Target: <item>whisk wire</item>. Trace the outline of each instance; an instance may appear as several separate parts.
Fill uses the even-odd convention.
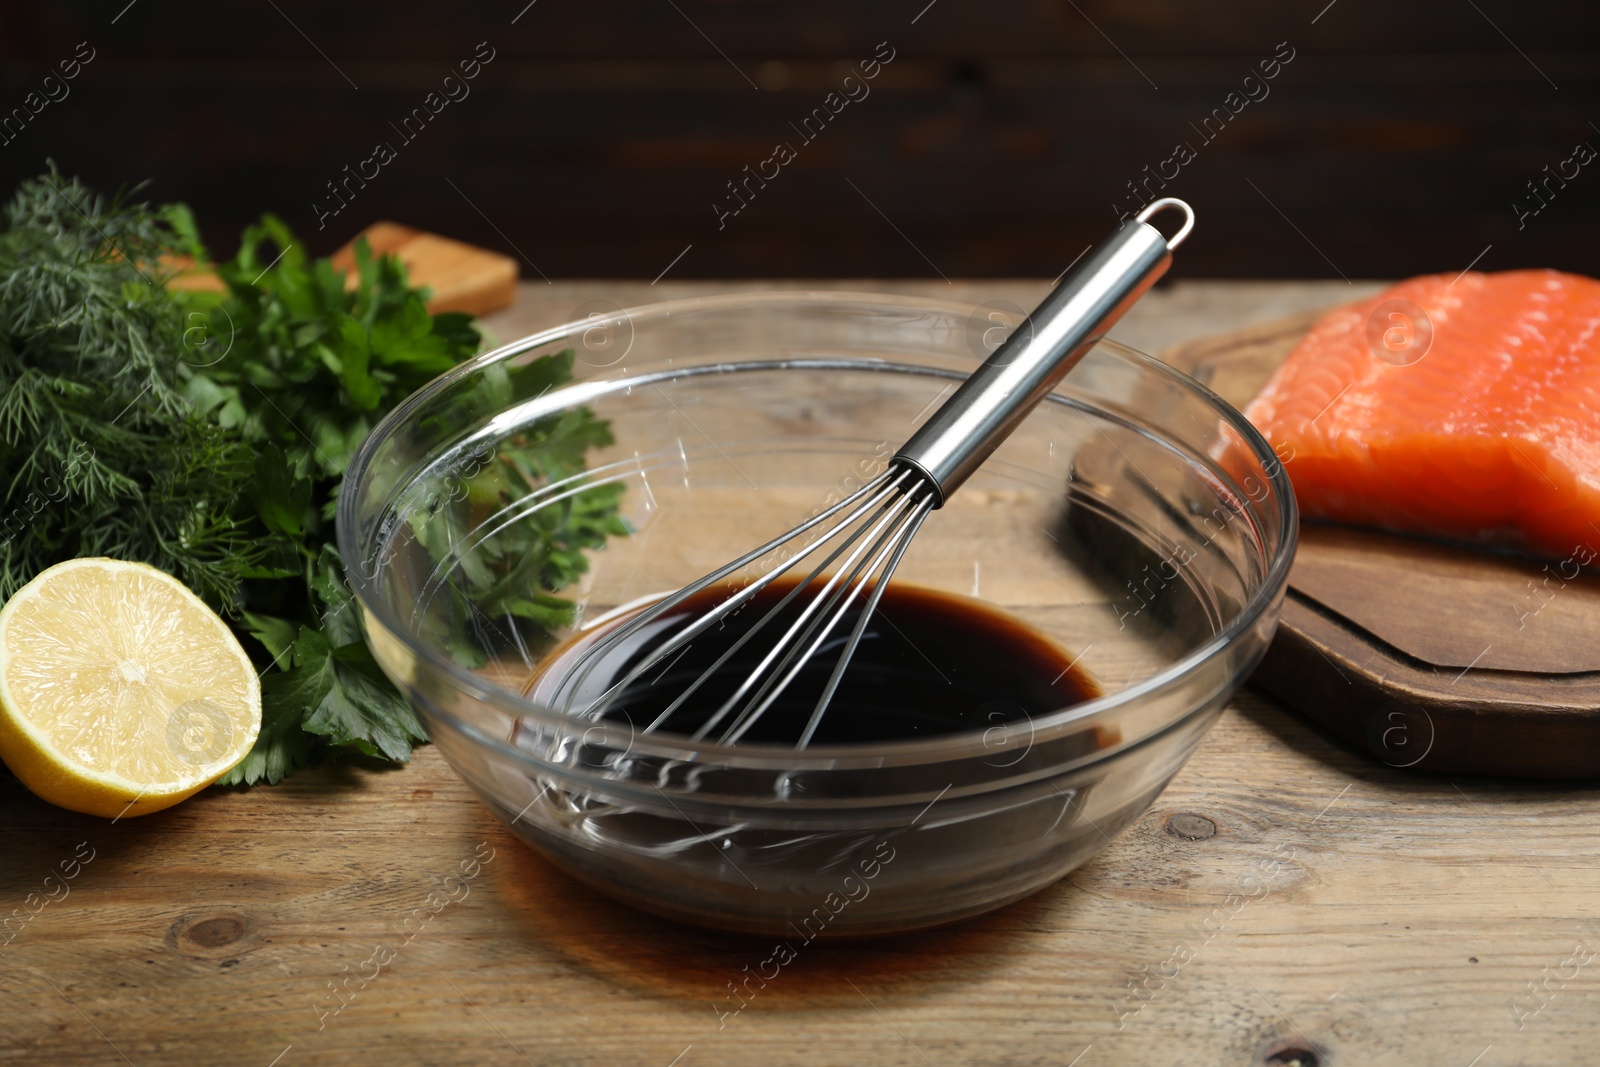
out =
[[[827,683],[797,744],[797,748],[805,748],[814,736],[871,619],[875,617],[882,596],[911,542],[932,510],[935,501],[931,495],[921,502],[911,520],[894,545],[893,552],[881,574],[875,579],[872,590]]]
[[[771,670],[755,672],[751,677],[762,675],[764,679],[720,739],[721,743],[734,743],[783,692],[826,640],[848,607],[865,576],[870,576],[882,562],[889,544],[899,531],[899,525],[914,505],[908,495],[893,501],[893,509],[871,528],[872,535],[846,563],[818,592],[775,649],[784,653],[781,659],[769,658],[762,663]],[[816,575],[811,575],[798,588],[805,588]],[[841,600],[845,602],[840,611],[830,615]]]
[[[844,647],[822,696],[813,709],[801,748],[815,731],[862,636],[884,588],[913,536],[933,504],[931,491],[920,485],[908,498],[908,506],[895,520],[897,525],[886,531],[874,545],[874,555],[857,566],[846,581],[829,597],[827,610],[834,610],[830,616],[819,615],[801,639],[801,645],[816,629],[821,628],[804,652],[799,653],[800,643],[773,672],[773,676],[742,713],[740,722],[726,732],[721,741],[726,744],[736,743],[778,699],[800,672],[813,661],[819,651],[849,612],[857,597],[869,581],[873,582],[873,592]],[[882,575],[878,574],[886,559],[890,566]]]
[[[806,522],[752,550],[649,607],[605,635],[584,656],[566,688],[569,693],[579,693],[583,682],[612,649],[691,597],[736,573],[756,560],[833,518],[839,512],[855,507],[840,525],[852,523],[890,496],[912,475],[911,471],[888,469],[873,478],[853,493]],[[745,587],[724,603],[722,611],[706,615],[653,651],[591,702],[579,715],[596,718],[605,713],[615,696],[660,662],[772,583],[789,568],[777,569]],[[790,567],[831,539],[822,538],[790,560]]]
[[[828,605],[831,593],[845,577],[847,569],[857,566],[859,560],[875,546],[884,530],[897,520],[905,508],[907,496],[899,495],[881,508],[870,523],[862,523],[846,543],[791,591],[790,598],[808,587],[844,548],[865,536],[802,611],[781,637],[710,718],[692,735],[692,739],[701,739],[759,684],[766,690],[778,675],[767,671],[796,645],[797,636],[803,641],[808,622]],[[781,604],[768,611],[759,625],[776,616]]]
[[[663,725],[689,698],[792,602],[820,575],[871,528],[873,523],[897,502],[892,487],[876,495],[862,510],[876,502],[879,510],[869,519],[858,524],[831,553],[740,636],[728,649],[641,732],[649,733]],[[773,570],[761,583],[762,588],[789,570],[801,559],[832,538],[821,539],[806,552],[796,556],[784,566]],[[709,620],[726,619],[738,606],[731,597],[699,621],[709,624]],[[715,725],[725,713],[726,707],[703,726],[701,731],[694,736],[698,738]],[[839,529],[849,529],[853,518],[840,525]],[[706,627],[700,627],[694,632],[700,632]]]

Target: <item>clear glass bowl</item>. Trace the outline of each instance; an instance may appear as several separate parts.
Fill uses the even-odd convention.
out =
[[[791,292],[688,300],[602,314],[507,345],[445,375],[406,401],[371,433],[352,464],[338,508],[338,542],[378,661],[416,706],[435,745],[488,806],[544,856],[605,893],[659,913],[702,924],[803,938],[888,932],[956,920],[1017,900],[1072,871],[1146,810],[1184,761],[1270,643],[1294,548],[1297,514],[1287,478],[1268,445],[1233,408],[1181,373],[1116,343],[1101,342],[917,537],[896,578],[989,601],[1075,651],[1105,695],[1028,720],[924,739],[835,747],[725,746],[571,718],[523,695],[551,642],[534,622],[468,598],[486,565],[550,527],[583,489],[620,484],[620,511],[633,530],[585,551],[588,572],[558,593],[591,622],[614,608],[675,589],[809,516],[877,470],[925,414],[1017,323],[993,308],[889,296]],[[514,494],[484,492],[484,470],[582,408],[609,422],[613,442],[588,451],[588,472]],[[532,361],[569,350],[576,354],[573,381],[552,389]]]

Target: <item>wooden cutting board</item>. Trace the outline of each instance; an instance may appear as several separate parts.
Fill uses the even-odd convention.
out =
[[[431,292],[428,307],[429,312],[460,311],[479,316],[512,305],[519,271],[515,258],[396,223],[382,220],[361,231],[375,255],[393,254],[406,266],[412,286],[426,286]],[[335,267],[353,274],[355,265],[353,240],[329,257]]]
[[[1390,766],[1449,773],[1480,773],[1556,779],[1600,776],[1600,576],[1557,564],[1437,544],[1427,540],[1304,522],[1278,634],[1251,683]],[[1317,317],[1304,315],[1179,346],[1163,355],[1168,362],[1200,379],[1235,405],[1243,408]]]
[[[510,306],[515,298],[518,270],[516,261],[508,256],[397,223],[380,221],[364,229],[358,237],[365,237],[374,255],[393,254],[405,265],[411,285],[430,289],[427,307],[431,314],[454,310],[480,316]],[[221,292],[223,284],[208,266],[196,266],[185,256],[167,259],[164,265],[177,272],[168,282],[172,288]],[[347,289],[356,286],[354,239],[329,256],[334,267],[346,273]]]

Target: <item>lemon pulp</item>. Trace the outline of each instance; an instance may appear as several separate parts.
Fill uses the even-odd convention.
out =
[[[249,751],[261,726],[261,699],[257,672],[227,625],[180,581],[148,565],[105,559],[76,559],[49,568],[13,596],[0,613],[0,756],[23,783],[42,798],[72,810],[111,817],[142,814],[168,807],[210,784]]]

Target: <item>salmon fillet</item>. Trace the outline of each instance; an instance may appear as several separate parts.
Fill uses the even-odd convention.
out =
[[[1561,558],[1600,545],[1600,281],[1549,270],[1414,277],[1368,300],[1329,311],[1316,323],[1245,411],[1283,459],[1305,517],[1512,547]]]

